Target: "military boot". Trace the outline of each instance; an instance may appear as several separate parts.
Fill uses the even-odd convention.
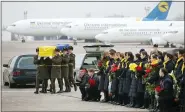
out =
[[[63,93],[63,89],[61,89],[56,93]]]
[[[51,94],[55,94],[56,92],[55,88],[53,89],[52,90]]]
[[[69,85],[68,89],[68,92],[71,92],[71,87]]]
[[[37,89],[34,93],[37,94],[39,93]]]
[[[64,92],[69,92],[69,87],[67,85],[66,88]]]
[[[77,91],[77,86],[78,85],[74,84],[74,90]]]

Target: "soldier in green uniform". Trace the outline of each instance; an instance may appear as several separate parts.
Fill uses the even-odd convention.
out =
[[[52,92],[50,93],[55,94],[56,93],[55,84],[56,77],[57,78],[61,78],[61,63],[62,59],[59,53],[60,53],[60,50],[56,48],[55,51],[55,55],[52,59],[52,63],[51,74],[51,84],[52,90],[51,88]]]
[[[37,47],[36,51],[37,55],[34,56],[34,62],[33,63],[37,65],[37,69],[36,80],[36,91],[33,93],[38,94],[39,90],[39,83],[40,79],[39,74],[39,70],[40,58],[38,56],[39,49]]]
[[[43,83],[42,84],[42,91],[40,92],[45,93],[46,93],[47,81],[49,78],[49,73],[47,67],[45,63],[45,61],[44,57],[39,57],[38,54],[38,50],[39,52],[38,47],[36,50],[37,54],[34,58],[34,64],[37,64],[38,65],[37,69],[36,84],[36,91],[33,93],[38,94],[39,90],[39,82],[41,79]]]
[[[71,92],[71,87],[70,89],[68,74],[69,76],[68,72],[69,74],[69,65],[68,67],[69,59],[69,55],[67,53],[68,49],[66,48],[64,48],[62,54],[63,52],[62,57],[61,67],[62,73],[61,72],[62,80],[62,88],[63,86],[63,80],[64,78],[66,90],[63,92]]]
[[[74,76],[75,62],[75,54],[73,54],[73,47],[71,46],[70,45],[68,49],[69,59],[70,57],[69,62],[69,82],[73,84],[74,86],[74,90],[77,91],[77,87],[75,83],[74,79],[73,75]]]

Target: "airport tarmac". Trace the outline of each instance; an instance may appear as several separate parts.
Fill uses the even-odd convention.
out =
[[[77,92],[73,91],[71,93],[53,94],[48,93],[46,94],[40,94],[36,95],[34,94],[35,88],[32,86],[19,86],[15,88],[11,89],[9,87],[5,86],[1,86],[2,88],[2,111],[141,111],[148,111],[139,109],[131,108],[109,104],[96,102],[87,102],[81,101],[80,97],[81,97],[79,89]],[[2,45],[2,64],[6,64],[11,57],[21,54],[34,54],[35,52],[35,48],[39,46],[46,45],[54,45],[63,43],[67,43],[66,42],[60,41],[39,41],[35,42],[33,41],[31,42],[22,43],[20,42],[3,42]],[[141,48],[145,49],[149,52],[152,48],[152,46],[144,45],[129,45],[115,44],[115,45],[114,49],[121,52],[130,51],[134,53],[138,52]],[[74,47],[74,52],[76,55],[81,54],[86,52],[83,48],[84,45],[91,45],[94,43],[78,43],[78,45]],[[171,48],[169,48],[160,48],[158,49],[163,51],[169,49]],[[2,85],[2,81],[1,79],[1,83]],[[68,43],[71,44],[72,46],[72,43]],[[3,72],[3,67],[2,70]],[[57,90],[59,89],[58,87]]]

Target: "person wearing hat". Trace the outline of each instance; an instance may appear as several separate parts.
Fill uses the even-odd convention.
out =
[[[55,82],[56,78],[60,79],[61,77],[61,63],[62,59],[60,55],[58,54],[60,54],[60,50],[56,48],[55,51],[55,55],[52,59],[52,63],[51,74],[51,82],[52,92],[50,93],[55,94],[56,93],[55,84]]]
[[[39,83],[40,85],[39,81],[40,83],[39,71],[40,57],[38,56],[39,52],[39,48],[36,48],[36,53],[37,53],[34,57],[34,62],[32,62],[36,65],[38,65],[37,68],[36,81],[36,91],[33,93],[38,94],[39,92]]]
[[[69,77],[69,65],[68,67],[69,59],[69,55],[67,53],[68,49],[65,47],[64,49],[63,47],[61,58],[62,56],[61,68],[61,72],[62,70],[61,75],[61,84],[60,93],[62,91],[63,93],[63,78],[65,82],[65,88],[66,88],[64,92],[71,92],[71,89],[69,84],[69,80],[68,75]]]
[[[44,57],[40,57],[38,56],[39,54],[39,49],[37,48],[36,50],[37,54],[34,58],[34,64],[38,65],[37,69],[36,84],[36,91],[33,93],[38,94],[39,90],[39,85],[40,83],[38,82],[42,81],[42,88],[41,93],[46,93],[47,92],[46,89],[47,85],[46,87],[46,80],[49,79],[49,73],[47,71],[47,67],[45,62]]]
[[[74,47],[70,46],[68,48],[69,59],[70,57],[69,62],[69,83],[71,83],[71,85],[74,85],[74,90],[77,91],[77,87],[75,83],[74,76],[75,62],[75,54],[73,54],[73,48]]]
[[[145,51],[145,49],[140,49],[139,53],[141,54],[142,51]]]

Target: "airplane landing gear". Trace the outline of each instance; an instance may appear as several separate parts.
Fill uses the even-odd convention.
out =
[[[176,46],[172,44],[171,43],[171,48],[176,48]]]
[[[74,45],[77,45],[77,41],[75,39],[73,42]]]
[[[165,48],[169,48],[170,46],[168,42],[166,45],[164,45]]]

